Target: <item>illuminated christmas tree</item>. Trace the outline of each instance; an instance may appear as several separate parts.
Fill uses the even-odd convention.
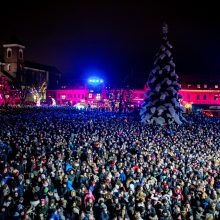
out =
[[[141,120],[143,123],[164,125],[165,124],[171,124],[174,122],[178,124],[182,124],[185,120],[182,115],[185,110],[183,106],[180,104],[179,100],[182,96],[177,93],[181,88],[180,84],[177,81],[178,77],[175,71],[175,65],[173,61],[172,50],[172,46],[169,42],[167,36],[168,32],[168,28],[167,24],[164,24],[162,30],[163,34],[162,43],[158,53],[156,54],[156,58],[154,64],[154,68],[150,73],[149,78],[147,84],[148,90],[145,95],[145,99],[140,112]]]

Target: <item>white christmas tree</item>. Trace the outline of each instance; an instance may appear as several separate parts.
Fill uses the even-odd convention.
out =
[[[175,122],[180,125],[184,121],[186,121],[182,115],[185,110],[183,106],[180,104],[179,100],[182,96],[178,92],[181,88],[180,84],[177,81],[178,77],[175,71],[175,65],[173,61],[172,50],[172,46],[169,42],[167,38],[168,28],[167,24],[164,24],[162,29],[163,33],[163,37],[161,46],[158,53],[156,54],[156,58],[154,64],[154,68],[150,73],[147,85],[149,89],[146,93],[144,102],[140,111],[141,120],[143,123],[164,125],[165,124],[171,124]]]

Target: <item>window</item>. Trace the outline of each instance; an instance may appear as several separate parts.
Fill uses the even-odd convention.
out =
[[[9,48],[7,50],[7,58],[11,58],[12,54],[12,50],[13,49]]]
[[[8,64],[7,69],[9,71],[11,71],[11,64]]]
[[[74,98],[76,98],[76,94],[74,94]]]
[[[72,95],[70,94],[68,94],[68,98],[72,98]]]
[[[84,99],[84,94],[82,94],[82,99]]]
[[[89,94],[89,98],[92,98],[92,94],[90,92]]]
[[[23,50],[21,49],[19,49],[19,58],[22,59],[23,59]]]
[[[196,99],[199,100],[200,100],[200,95],[197,95]]]
[[[197,88],[201,88],[201,85],[199,84],[197,84]]]
[[[218,95],[215,95],[214,98],[214,100],[218,100]]]
[[[97,94],[96,96],[96,100],[100,100],[101,98],[100,94]]]
[[[187,97],[188,100],[190,100],[190,94],[188,94]]]
[[[219,87],[217,84],[213,87],[216,89],[220,88]]]
[[[187,87],[190,88],[191,88],[191,84],[188,84]]]
[[[61,95],[61,97],[63,100],[66,99],[66,95]]]
[[[78,94],[78,98],[80,98],[80,94]]]
[[[206,94],[204,94],[203,97],[204,100],[208,99],[207,98]]]
[[[207,84],[204,84],[204,88],[207,88]]]

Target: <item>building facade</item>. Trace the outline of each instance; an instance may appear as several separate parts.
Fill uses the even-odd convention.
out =
[[[203,106],[207,108],[209,107],[218,106],[220,107],[220,83],[212,83],[210,84],[206,83],[202,84],[196,83],[191,83],[189,84],[187,83],[182,85],[183,88],[178,92],[182,95],[181,103],[185,105],[186,108],[192,108],[192,106]],[[95,107],[101,107],[105,106],[106,107],[105,103],[109,98],[108,94],[107,87],[103,86],[103,88],[97,93],[91,92],[88,86],[85,85],[83,88],[79,88],[75,87],[74,89],[68,89],[64,88],[57,90],[47,90],[47,97],[51,97],[55,99],[58,105],[65,105],[68,103],[72,105],[79,103],[84,103],[92,105]],[[131,107],[140,107],[144,99],[147,88],[137,89],[132,90],[130,104]],[[115,91],[110,89],[113,94]]]
[[[2,46],[2,55],[0,58],[0,76],[5,76],[8,80],[17,82],[23,84],[28,84],[30,85],[34,83],[38,84],[44,82],[46,82],[49,88],[54,88],[58,86],[61,78],[61,73],[56,67],[37,63],[29,61],[25,58],[24,53],[26,48],[22,42],[14,37],[11,39]]]
[[[17,38],[14,37],[4,44],[3,44],[0,59],[0,77],[5,77],[9,82],[12,86],[14,90],[23,88],[24,87],[31,87],[35,86],[36,87],[41,86],[44,82],[48,88],[58,88],[61,78],[61,73],[56,67],[37,63],[26,60],[24,54],[26,49],[23,43]],[[0,96],[0,105],[2,100]],[[29,95],[31,99],[31,95],[29,94]]]

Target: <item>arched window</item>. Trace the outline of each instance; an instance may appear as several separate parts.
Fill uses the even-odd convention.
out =
[[[11,64],[8,64],[7,69],[9,71],[11,71]]]
[[[19,58],[22,59],[23,59],[23,50],[21,49],[19,49]]]
[[[12,49],[11,48],[7,48],[7,58],[10,58],[12,55]]]
[[[207,98],[206,94],[204,94],[203,97],[204,100],[208,99]]]

